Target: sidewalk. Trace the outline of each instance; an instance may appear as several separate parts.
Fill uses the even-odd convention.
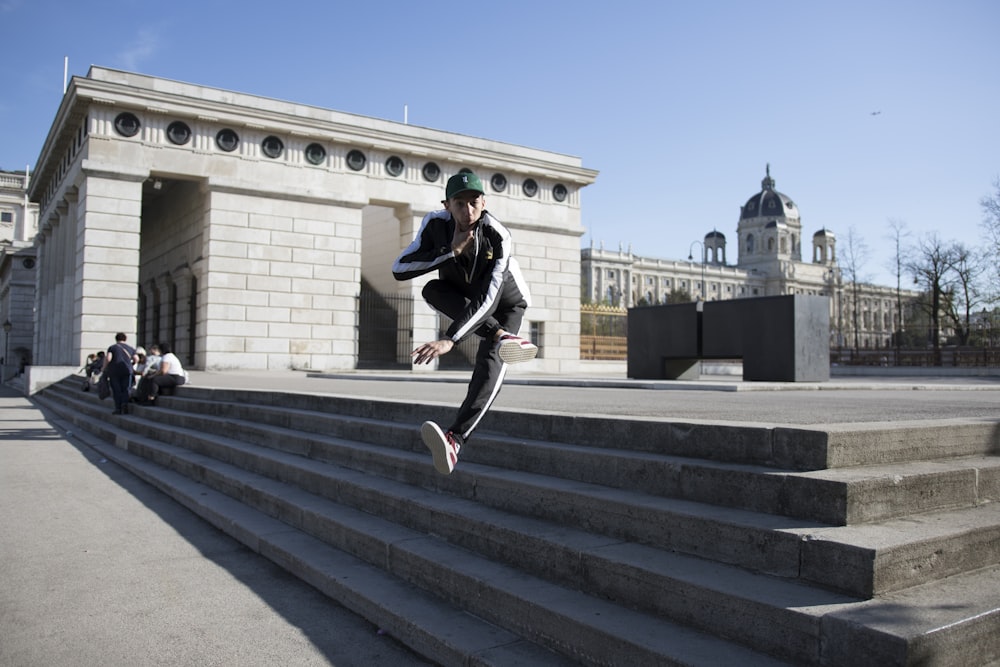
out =
[[[109,666],[282,665],[391,666],[428,664],[373,626],[228,537],[148,485],[60,434],[26,398],[0,385],[0,565],[0,664],[6,667],[52,667]]]

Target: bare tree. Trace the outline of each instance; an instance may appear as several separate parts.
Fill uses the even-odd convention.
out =
[[[914,250],[914,254],[906,262],[907,271],[913,276],[914,282],[922,287],[927,298],[919,300],[925,308],[931,324],[928,334],[934,350],[935,365],[941,366],[940,342],[942,303],[949,293],[948,275],[952,259],[950,254],[951,246],[946,244],[933,232],[919,240]]]
[[[861,284],[870,280],[861,274],[869,255],[869,248],[854,226],[850,226],[848,230],[843,248],[840,253],[841,267],[843,274],[850,286],[852,305],[852,321],[854,337],[854,350],[857,351],[860,347],[860,298]]]
[[[980,279],[985,270],[984,256],[969,248],[960,242],[955,242],[946,250],[950,283],[950,298],[945,301],[946,313],[954,326],[960,345],[967,345],[971,331],[971,314],[982,301],[980,283]]]
[[[1000,176],[994,182],[994,190],[992,194],[984,197],[981,201],[984,217],[981,225],[985,233],[986,246],[983,250],[985,258],[993,257],[992,270],[989,275],[990,289],[989,301],[994,304],[1000,301],[1000,263],[996,260],[1000,255]]]

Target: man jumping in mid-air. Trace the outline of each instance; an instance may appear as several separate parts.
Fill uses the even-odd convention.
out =
[[[485,195],[481,180],[472,172],[462,172],[448,179],[443,210],[431,212],[423,218],[420,230],[412,242],[395,261],[392,269],[396,280],[408,280],[434,270],[438,270],[438,278],[427,283],[421,294],[433,308],[451,319],[452,323],[441,339],[422,344],[412,352],[414,364],[426,364],[448,352],[465,337],[474,334],[481,338],[466,397],[451,426],[444,430],[432,421],[425,422],[421,429],[422,439],[432,453],[435,469],[446,475],[454,469],[460,451],[499,393],[509,363],[529,361],[537,355],[537,346],[516,335],[530,301],[528,290],[512,251],[511,234],[485,209]]]

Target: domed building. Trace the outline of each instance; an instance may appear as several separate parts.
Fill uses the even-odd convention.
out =
[[[725,235],[720,232],[714,230],[705,236],[703,247],[704,252],[702,261],[706,263],[726,265],[726,240]]]
[[[801,222],[799,212],[793,201],[786,195],[775,190],[775,182],[767,165],[765,178],[761,182],[761,191],[751,196],[741,208],[740,218],[737,229],[740,248],[738,266],[752,267],[763,262],[768,262],[777,257],[788,260],[801,261]]]
[[[892,333],[898,326],[895,289],[867,284],[852,285],[846,290],[837,261],[836,235],[824,227],[812,235],[812,252],[807,262],[802,259],[802,217],[792,197],[778,191],[768,164],[759,191],[749,197],[741,207],[736,229],[737,257],[735,265],[726,264],[726,236],[715,229],[691,244],[687,261],[649,258],[619,247],[617,252],[591,247],[581,250],[582,294],[585,302],[602,303],[618,308],[665,303],[678,299],[713,300],[794,294],[826,295],[830,297],[831,347],[854,347],[876,349],[890,346]],[[694,255],[695,246],[701,245],[701,259]]]

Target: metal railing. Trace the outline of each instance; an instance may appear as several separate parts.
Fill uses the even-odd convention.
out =
[[[406,294],[380,294],[367,285],[362,285],[359,304],[359,368],[404,368],[410,366],[410,354],[415,345],[413,338],[413,296]],[[937,354],[933,349],[830,349],[830,363],[846,366],[952,367],[1000,367],[1000,347],[945,347]],[[602,306],[584,305],[581,311],[580,360],[627,361],[627,310]],[[452,353],[441,358],[440,367],[454,369],[472,367],[480,339],[471,335]],[[449,324],[442,319],[442,331]]]
[[[917,349],[907,348],[895,349],[831,350],[830,357],[831,363],[846,366],[885,366],[908,367],[948,367],[959,368],[977,367],[996,368],[1000,367],[1000,348],[989,347],[985,348],[948,346],[936,351],[932,349]]]

